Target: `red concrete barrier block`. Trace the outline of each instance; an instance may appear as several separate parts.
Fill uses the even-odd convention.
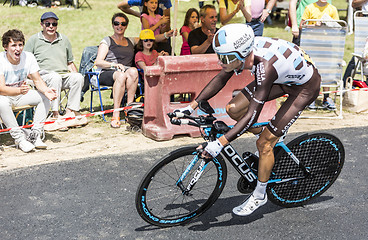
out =
[[[142,126],[142,130],[144,135],[155,140],[167,140],[171,139],[176,135],[189,135],[192,137],[197,137],[201,135],[196,127],[188,126],[177,126],[171,124],[167,113],[172,112],[176,109],[187,106],[188,103],[171,102],[172,95],[189,93],[192,99],[196,98],[200,92],[208,83],[221,69],[215,54],[203,54],[199,55],[179,56],[171,56],[159,57],[157,66],[146,67],[145,76],[145,96],[144,117]],[[247,84],[251,82],[254,78],[249,71],[243,71],[240,75],[235,75],[229,80],[227,84],[216,96],[208,101],[215,110],[214,116],[230,125],[236,124],[226,113],[225,106],[231,99],[234,91],[243,89]],[[272,101],[265,104],[260,116],[259,121],[267,121],[276,113],[276,102]],[[192,113],[198,115],[199,109]]]

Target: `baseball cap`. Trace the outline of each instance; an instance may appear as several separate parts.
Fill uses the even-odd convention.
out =
[[[55,13],[51,12],[46,12],[42,14],[41,18],[41,22],[46,19],[51,18],[55,18],[53,19],[59,20],[59,19],[56,15]]]
[[[148,39],[152,39],[155,40],[154,32],[150,29],[145,29],[141,31],[139,37],[142,40]]]

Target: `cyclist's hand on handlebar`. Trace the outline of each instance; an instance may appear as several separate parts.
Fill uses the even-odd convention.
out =
[[[223,148],[223,146],[218,139],[216,141],[205,143],[201,145],[196,149],[199,150],[203,149],[203,151],[201,154],[202,157],[205,158],[213,158],[217,156],[221,151]]]
[[[189,105],[186,107],[174,110],[174,113],[182,113],[187,115],[191,115],[192,112],[193,114],[194,109],[190,106],[192,105]]]

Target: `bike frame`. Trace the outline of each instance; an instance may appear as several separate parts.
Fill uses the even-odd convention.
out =
[[[189,194],[190,190],[194,187],[195,183],[197,182],[207,166],[210,161],[200,157],[201,153],[197,153],[192,160],[183,173],[180,177],[176,184],[183,192],[183,194]],[[243,159],[232,146],[230,143],[223,148],[221,152],[222,156],[230,162],[232,166],[236,169],[239,174],[246,179],[251,187],[255,189],[257,182],[257,176],[250,167],[250,163],[247,158]],[[284,179],[279,179],[279,178],[267,181],[270,184],[275,184],[302,179],[310,175],[309,169],[305,168],[305,167],[286,145],[283,140],[286,134],[281,137],[279,141],[274,147],[281,147],[288,155],[304,172],[304,176],[290,178]],[[187,187],[183,186],[182,181],[186,178],[188,174],[200,159],[202,160]],[[259,123],[255,123],[251,128],[263,127],[269,124],[267,122],[263,122]],[[207,127],[203,129],[207,136],[211,133],[212,127]],[[212,160],[217,161],[217,159],[215,158]]]

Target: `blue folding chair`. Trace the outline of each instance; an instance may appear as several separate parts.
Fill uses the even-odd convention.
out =
[[[98,91],[99,95],[101,112],[102,111],[104,111],[103,106],[102,95],[101,91],[108,90],[112,90],[112,86],[101,86],[99,80],[99,76],[100,72],[96,71],[92,71],[90,72],[85,72],[85,74],[87,74],[89,81],[90,89],[91,93],[90,110],[91,114],[93,111],[93,92]],[[143,71],[142,69],[138,69],[138,83],[137,90],[135,96],[135,98],[139,97],[144,95],[144,86]],[[122,105],[126,104],[127,99],[126,92],[122,100]],[[107,122],[104,116],[104,114],[102,114],[102,116],[105,122]]]
[[[101,111],[104,111],[103,106],[102,95],[101,91],[108,90],[112,90],[112,86],[101,86],[99,80],[99,76],[100,72],[85,72],[85,74],[87,74],[89,81],[91,95],[90,106],[90,111],[92,114],[93,110],[93,93],[97,91],[99,95],[100,105]],[[102,114],[102,117],[105,122],[107,122],[105,118],[104,114]]]

